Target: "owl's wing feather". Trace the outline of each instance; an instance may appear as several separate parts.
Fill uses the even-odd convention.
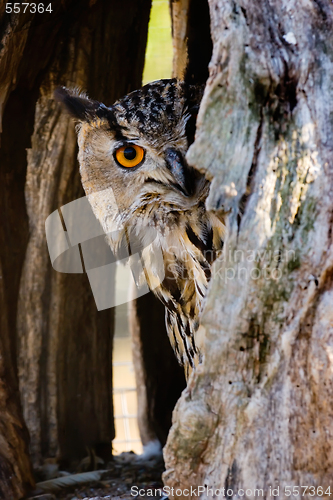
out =
[[[196,224],[190,225],[186,223],[186,231],[181,233],[179,239],[186,251],[181,253],[182,258],[171,252],[165,252],[164,257],[165,275],[161,284],[153,290],[155,294],[164,304],[166,308],[166,327],[169,338],[177,358],[187,371],[195,366],[197,360],[201,360],[201,355],[195,340],[203,307],[208,285],[211,275],[211,265],[222,248],[224,236],[224,224],[214,222],[214,226],[207,223]]]
[[[196,358],[200,359],[200,353],[195,343],[194,334],[198,327],[194,321],[179,311],[175,313],[166,308],[166,327],[170,342],[180,364],[185,366],[187,368],[194,368]]]

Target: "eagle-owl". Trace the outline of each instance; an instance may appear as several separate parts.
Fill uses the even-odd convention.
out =
[[[206,211],[205,203],[209,190],[209,183],[204,176],[187,164],[185,155],[194,138],[196,116],[202,95],[202,88],[172,79],[153,82],[127,95],[109,107],[73,90],[61,88],[56,91],[56,97],[78,121],[78,135],[80,172],[84,189],[95,213],[108,237],[111,249],[116,256],[132,237],[143,240],[148,229],[152,228],[157,234],[148,252],[142,251],[141,258],[149,286],[165,306],[167,332],[174,351],[180,363],[189,369],[200,356],[195,340],[213,262],[223,245],[225,227],[222,218]],[[164,268],[163,279],[159,281],[154,264],[154,249],[162,255]],[[111,189],[118,207],[116,211],[108,198]],[[123,228],[119,231],[110,233],[110,228],[115,221]]]

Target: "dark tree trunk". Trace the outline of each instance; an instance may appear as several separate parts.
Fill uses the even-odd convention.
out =
[[[157,439],[164,446],[171,424],[172,411],[182,391],[186,385],[184,371],[177,361],[172,349],[166,332],[165,321],[165,307],[150,293],[137,299],[131,305],[130,313],[133,348],[133,355],[137,386],[138,404],[138,421],[141,439],[144,445]]]
[[[0,151],[0,181],[1,185],[0,208],[1,221],[0,226],[0,444],[0,498],[8,500],[16,500],[22,497],[34,484],[28,450],[29,439],[27,429],[23,419],[18,388],[16,353],[16,323],[18,290],[20,277],[28,236],[27,219],[24,200],[25,169],[24,138],[17,131],[25,123],[20,121],[21,116],[17,116],[17,127],[8,132],[16,132],[14,136],[21,145],[21,163],[16,164],[13,171],[10,158],[17,153],[16,148],[10,153],[6,143],[6,137],[2,139],[2,147]],[[17,16],[10,18],[4,14],[5,4],[3,3],[0,8],[1,27],[0,32],[1,41],[0,48],[0,130],[3,130],[4,122],[12,111],[4,110],[17,76],[18,68],[26,42],[28,30],[22,30],[23,23],[27,22],[29,27],[29,15],[20,21]]]
[[[205,84],[208,77],[208,67],[212,54],[212,43],[210,29],[209,5],[207,0],[170,0],[172,24],[173,44],[174,53],[173,58],[173,76],[194,84]]]
[[[7,307],[5,295],[3,274],[1,271],[0,288],[1,313],[0,318],[0,351],[0,498],[7,500],[16,500],[22,497],[28,489],[32,488],[34,484],[31,465],[29,460],[28,447],[28,432],[23,420],[19,396],[16,372],[15,371],[15,359],[10,354],[12,348],[10,331],[8,322]]]
[[[143,66],[150,6],[150,0],[113,2],[107,0],[85,1],[72,0],[65,2],[52,2],[53,13],[35,14],[4,14],[5,3],[0,8],[2,46],[0,50],[0,94],[2,125],[0,157],[0,199],[1,325],[1,347],[4,351],[3,388],[0,392],[0,406],[6,406],[0,436],[16,452],[3,458],[2,471],[16,469],[16,485],[12,495],[17,499],[24,488],[23,484],[32,482],[28,457],[26,452],[27,440],[17,395],[17,372],[21,392],[23,412],[30,434],[30,452],[35,465],[43,459],[56,456],[59,460],[72,460],[84,456],[86,446],[109,449],[104,455],[111,454],[111,441],[114,436],[112,401],[112,348],[113,314],[111,310],[98,312],[86,276],[58,273],[52,269],[46,245],[44,224],[48,215],[61,206],[84,195],[79,177],[76,140],[73,121],[62,112],[53,99],[53,91],[58,85],[77,86],[87,91],[94,98],[110,104],[117,98],[140,86]],[[19,425],[10,425],[14,419]]]

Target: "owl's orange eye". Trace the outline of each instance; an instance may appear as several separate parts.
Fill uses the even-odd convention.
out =
[[[115,153],[115,157],[118,163],[123,167],[131,168],[137,166],[143,160],[144,156],[144,149],[139,146],[135,145],[128,145],[119,148]]]

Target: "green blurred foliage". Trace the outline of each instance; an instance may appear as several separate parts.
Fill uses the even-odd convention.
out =
[[[172,72],[172,65],[173,51],[172,46],[171,23],[169,4],[169,0],[153,0],[148,31],[148,39],[146,52],[145,65],[143,75],[143,84],[156,80],[164,78],[171,78]]]

